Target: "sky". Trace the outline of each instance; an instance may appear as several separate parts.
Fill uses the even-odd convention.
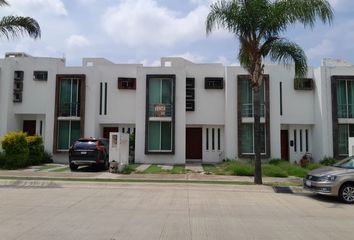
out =
[[[5,37],[0,37],[0,57],[4,56],[6,52],[25,52],[33,56],[44,57],[65,57],[68,66],[80,66],[83,57],[102,57],[116,63],[141,63],[147,66],[159,66],[161,57],[183,57],[195,63],[222,63],[226,65],[238,65],[237,54],[239,45],[237,39],[233,35],[222,29],[217,29],[207,36],[205,30],[205,20],[210,9],[210,5],[214,0],[8,0],[10,7],[0,7],[0,16],[12,15],[27,16],[35,18],[41,26],[42,36],[38,41],[27,37],[8,41]],[[323,58],[342,58],[354,63],[354,0],[329,0],[335,12],[335,18],[332,25],[325,25],[320,22],[317,23],[314,29],[306,29],[298,25],[289,27],[284,36],[297,43],[304,49],[308,58],[309,65],[316,67],[320,65]]]

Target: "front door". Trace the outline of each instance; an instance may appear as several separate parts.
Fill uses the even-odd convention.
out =
[[[201,160],[202,158],[202,128],[186,128],[186,159],[197,160]]]
[[[104,127],[103,130],[103,138],[105,138],[109,139],[109,136],[110,132],[118,132],[118,128],[116,127]]]
[[[281,159],[289,161],[289,135],[288,130],[281,130]]]
[[[34,136],[36,133],[36,120],[24,120],[23,123],[23,132],[27,133],[28,136]]]

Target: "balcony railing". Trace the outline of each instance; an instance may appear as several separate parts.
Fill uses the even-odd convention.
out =
[[[253,117],[254,115],[254,110],[252,102],[251,104],[242,104],[242,117]],[[260,116],[263,117],[265,116],[265,104],[261,104],[260,107]]]
[[[338,107],[337,111],[338,117],[339,118],[354,118],[354,105],[352,104],[339,104]]]
[[[150,104],[149,107],[149,117],[172,117],[173,111],[173,105],[171,104],[164,104],[160,103],[162,104]]]
[[[62,103],[59,108],[59,116],[64,117],[80,117],[80,103],[76,102],[72,102],[74,103]]]

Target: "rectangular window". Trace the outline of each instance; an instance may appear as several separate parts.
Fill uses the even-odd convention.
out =
[[[171,122],[160,122],[152,121],[150,122],[149,123],[149,151],[172,151],[172,131]]]
[[[303,133],[302,135],[303,131],[301,128],[299,135],[300,145],[300,152],[304,151],[303,150],[303,140],[302,142],[303,138]]]
[[[224,87],[224,79],[219,77],[206,77],[205,80],[205,89],[223,89]]]
[[[48,79],[48,72],[46,71],[34,71],[33,74],[33,80],[38,81],[47,81]]]
[[[210,129],[206,128],[206,150],[209,150],[209,130]]]
[[[212,128],[212,150],[215,150],[215,130],[216,129]]]
[[[40,121],[40,132],[39,132],[42,137],[43,133],[42,135],[43,132],[43,121]]]
[[[306,129],[305,132],[305,138],[306,148],[306,152],[310,151],[309,150],[309,140],[308,136],[309,138],[308,133],[308,129]]]
[[[221,142],[221,138],[220,134],[221,136],[220,128],[218,128],[218,149],[220,152],[221,148],[221,143],[220,140]]]
[[[107,91],[108,85],[106,81],[105,86],[105,94],[104,109],[104,114],[107,115]]]
[[[242,117],[253,117],[253,91],[252,89],[250,80],[246,79],[239,79],[240,83],[240,88],[241,88],[238,93],[240,94],[241,103],[242,109]],[[262,86],[261,84],[260,93],[260,101],[261,107],[260,109],[261,113],[261,117],[265,117],[265,87],[264,80]]]
[[[80,138],[80,121],[63,121],[59,120],[58,123],[58,144],[57,149],[60,150],[68,150],[73,143],[74,142]]]
[[[102,104],[103,90],[103,84],[101,81],[100,86],[100,103],[99,110],[99,114],[102,115]]]
[[[252,123],[243,123],[241,126],[241,153],[244,154],[254,154],[254,128]],[[265,144],[266,134],[265,125],[261,123],[260,127],[261,147],[261,152],[262,154],[266,154],[266,142]]]
[[[23,81],[24,77],[24,71],[14,71],[14,80],[21,81]]]
[[[297,90],[312,90],[314,88],[313,79],[311,78],[295,78],[294,81],[294,89]]]
[[[294,152],[297,152],[297,132],[298,131],[294,130]]]
[[[338,118],[354,118],[354,106],[353,101],[354,103],[354,81],[346,80],[339,80],[337,86],[337,112]]]
[[[282,92],[282,83],[281,81],[279,86],[280,96],[280,113],[281,117],[283,114],[283,110],[282,99],[283,101]]]
[[[173,127],[174,115],[173,107],[174,105],[174,86],[175,76],[171,75],[148,75],[147,78],[147,110],[147,121],[146,125],[147,129],[147,134],[146,153],[173,153],[174,151],[173,143],[174,135],[174,125]]]
[[[66,79],[62,79],[60,82],[59,104],[59,116],[67,117],[72,116],[74,116],[79,117],[80,115],[80,86],[79,79],[72,78],[68,78]]]
[[[135,90],[136,88],[136,78],[118,78],[118,89],[126,89]]]

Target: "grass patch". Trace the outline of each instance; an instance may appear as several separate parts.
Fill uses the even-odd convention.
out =
[[[51,171],[49,172],[67,172],[71,169],[68,167],[65,167],[61,168],[55,169]]]
[[[185,172],[185,165],[174,165],[172,170],[171,171],[172,174],[184,174]]]
[[[216,166],[213,164],[202,164],[202,165],[204,172],[206,172],[208,174],[218,174],[218,170]]]
[[[151,165],[142,173],[152,174],[156,174],[165,172],[167,171],[165,171],[160,167],[157,165]]]
[[[136,168],[140,166],[142,164],[129,164],[123,171],[122,173],[125,174],[132,174],[130,173],[135,172]]]
[[[271,177],[277,177],[284,178],[288,177],[288,172],[280,167],[276,165],[268,164],[264,164],[262,167],[262,173],[264,176]]]
[[[58,165],[52,164],[44,164],[46,165],[42,165],[38,170],[39,171],[43,171],[58,167]]]

